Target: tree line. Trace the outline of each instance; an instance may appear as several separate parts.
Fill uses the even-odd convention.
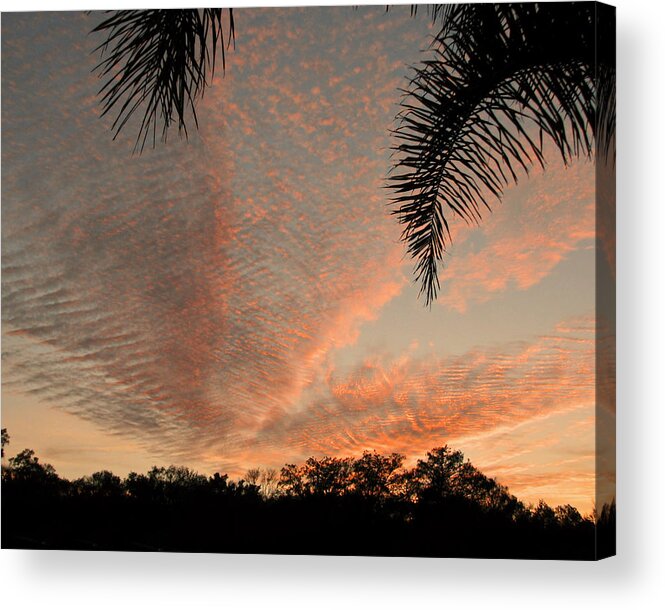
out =
[[[553,507],[541,500],[535,505],[525,505],[505,487],[476,468],[461,452],[445,446],[431,450],[411,468],[404,467],[404,455],[365,451],[360,457],[311,457],[301,464],[286,464],[281,470],[252,468],[238,482],[219,472],[209,477],[184,466],[154,467],[144,474],[130,472],[124,479],[105,469],[71,481],[59,476],[51,465],[43,462],[28,448],[11,457],[2,470],[2,531],[4,548],[42,548],[306,554],[552,558],[590,559],[614,554],[615,503],[596,514],[582,516],[571,504]],[[10,436],[3,429],[3,453]]]

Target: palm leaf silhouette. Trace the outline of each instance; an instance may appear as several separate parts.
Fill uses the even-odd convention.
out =
[[[220,52],[223,70],[226,62],[225,49],[236,39],[233,9],[200,9],[104,11],[109,16],[93,29],[92,33],[105,33],[106,39],[92,51],[102,56],[95,70],[104,83],[99,92],[102,106],[102,116],[115,113],[112,129],[116,138],[133,116],[143,113],[134,150],[141,153],[149,140],[156,146],[157,131],[164,142],[170,127],[177,122],[179,133],[187,135],[186,113],[190,111],[196,128],[198,123],[195,107],[214,73],[216,56]],[[424,5],[425,11],[435,23],[443,13],[444,5]],[[223,14],[225,10],[228,16],[227,30],[225,35]],[[411,5],[411,15],[416,16],[419,5]]]
[[[615,126],[614,21],[594,2],[565,3],[425,5],[429,19],[442,25],[432,44],[433,58],[418,65],[402,100],[397,129],[393,170],[387,184],[394,192],[392,212],[405,227],[401,236],[416,263],[415,274],[428,306],[435,300],[439,289],[438,269],[451,238],[449,219],[451,214],[469,223],[479,223],[493,201],[500,199],[504,188],[536,164],[545,167],[545,142],[552,141],[566,164],[578,156],[611,155]],[[135,150],[142,151],[149,138],[155,146],[158,129],[164,141],[173,123],[187,136],[186,116],[189,111],[198,128],[195,106],[214,72],[218,48],[225,68],[225,49],[235,38],[233,11],[228,9],[227,34],[223,25],[223,9],[115,11],[92,31],[106,33],[106,41],[96,49],[103,56],[96,69],[105,82],[100,91],[104,115],[116,112],[112,127],[115,138],[135,114],[143,110]],[[413,4],[411,14],[416,15],[419,7]]]
[[[402,100],[395,136],[394,166],[387,185],[394,191],[392,212],[405,227],[401,236],[415,262],[415,275],[428,306],[435,300],[439,289],[438,269],[451,238],[449,219],[451,213],[469,223],[478,224],[493,200],[500,199],[504,188],[536,164],[545,167],[544,142],[553,142],[565,163],[578,156],[591,157],[598,141],[600,150],[608,156],[614,132],[614,88],[613,49],[609,49],[606,64],[596,62],[597,40],[596,34],[597,16],[595,3],[550,3],[546,4],[483,4],[442,6],[437,14],[443,24],[432,45],[433,58],[418,65]],[[608,30],[603,35],[609,44],[613,33]]]
[[[149,138],[155,146],[158,129],[162,139],[166,140],[168,129],[176,122],[179,132],[187,135],[186,114],[191,111],[194,124],[199,127],[194,103],[202,96],[215,69],[217,53],[221,52],[222,68],[225,69],[225,37],[227,47],[234,39],[233,9],[228,9],[227,34],[223,22],[223,9],[206,9],[202,10],[145,10],[107,11],[112,14],[92,31],[104,33],[107,39],[94,50],[102,55],[96,70],[105,82],[100,91],[103,110],[102,116],[115,111],[113,125],[114,139],[138,110],[143,111],[135,147],[141,152]]]

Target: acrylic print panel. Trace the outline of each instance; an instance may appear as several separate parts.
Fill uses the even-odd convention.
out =
[[[587,2],[543,4],[295,8],[6,13],[2,16],[2,260],[3,384],[2,543],[5,548],[592,559],[614,554],[614,259],[614,8]]]

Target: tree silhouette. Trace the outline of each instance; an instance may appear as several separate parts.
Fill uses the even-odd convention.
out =
[[[285,494],[295,496],[314,496],[341,495],[351,490],[351,481],[350,476],[353,466],[353,461],[348,458],[337,458],[327,456],[319,459],[310,457],[303,466],[297,466],[290,464],[282,468],[279,481],[279,489]]]
[[[278,486],[278,474],[276,469],[272,468],[268,468],[262,471],[260,482],[262,494],[268,498],[274,497],[277,492]]]
[[[561,506],[557,506],[554,510],[557,522],[562,526],[567,527],[573,527],[582,523],[583,519],[578,510],[569,504]]]
[[[542,500],[541,499],[533,512],[533,518],[536,523],[545,528],[553,528],[557,523],[557,515],[554,509],[553,509]]]
[[[263,496],[267,498],[273,497],[276,494],[278,486],[278,478],[277,471],[273,468],[262,469],[257,467],[258,468],[250,468],[246,473],[244,479],[248,484],[253,485],[259,488]]]
[[[9,467],[7,470],[8,477],[13,481],[21,483],[40,485],[55,483],[58,479],[56,472],[52,465],[45,463],[40,463],[39,459],[35,454],[34,450],[30,449],[24,449],[16,455],[9,459]]]
[[[365,451],[362,456],[353,462],[350,475],[354,492],[362,496],[380,500],[387,498],[399,485],[401,478],[398,472],[404,462],[405,456],[395,453],[385,456],[375,452]]]
[[[10,437],[6,428],[2,428],[1,431],[1,457],[4,457],[4,452],[5,446],[9,444]]]
[[[102,470],[85,477],[75,480],[72,484],[81,494],[94,495],[107,498],[120,496],[123,492],[123,486],[120,477],[107,470]]]
[[[459,451],[454,451],[445,446],[428,452],[426,460],[418,460],[411,476],[410,494],[414,499],[419,500],[425,496],[446,497],[455,493],[465,464],[463,454]]]
[[[26,449],[10,460],[10,465],[2,471],[3,508],[2,513],[3,548],[27,548],[198,551],[215,552],[302,553],[558,558],[591,559],[614,554],[615,504],[603,506],[599,517],[583,517],[570,504],[553,508],[541,500],[536,507],[526,507],[503,487],[474,467],[461,453],[445,446],[432,450],[412,468],[402,468],[404,456],[365,451],[360,457],[337,458],[328,456],[308,459],[304,464],[284,466],[277,493],[259,493],[259,485],[275,480],[275,471],[254,469],[246,479],[236,482],[217,472],[209,478],[183,466],[154,467],[145,474],[130,473],[124,480],[105,469],[73,481],[60,478],[52,467],[41,463],[32,450]]]

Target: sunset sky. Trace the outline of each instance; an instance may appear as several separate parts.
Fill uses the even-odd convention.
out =
[[[408,8],[241,9],[236,12],[236,48],[228,53],[226,75],[218,74],[198,107],[200,131],[132,156],[134,130],[112,141],[109,119],[100,120],[93,49],[101,40],[88,34],[101,17],[79,13],[2,14],[2,425],[11,433],[9,456],[28,446],[66,478],[106,468],[120,474],[173,463],[239,477],[251,466],[279,466],[315,455],[359,455],[365,449],[406,454],[409,464],[436,446],[451,445],[526,502],[570,503],[589,513],[594,497],[595,230],[593,162],[580,161],[565,169],[553,154],[546,172],[537,171],[511,189],[478,228],[453,222],[453,244],[441,269],[441,295],[429,310],[419,298],[397,224],[389,212],[385,179],[390,166],[390,136],[409,65],[422,60],[433,31],[425,14],[411,19]]]

